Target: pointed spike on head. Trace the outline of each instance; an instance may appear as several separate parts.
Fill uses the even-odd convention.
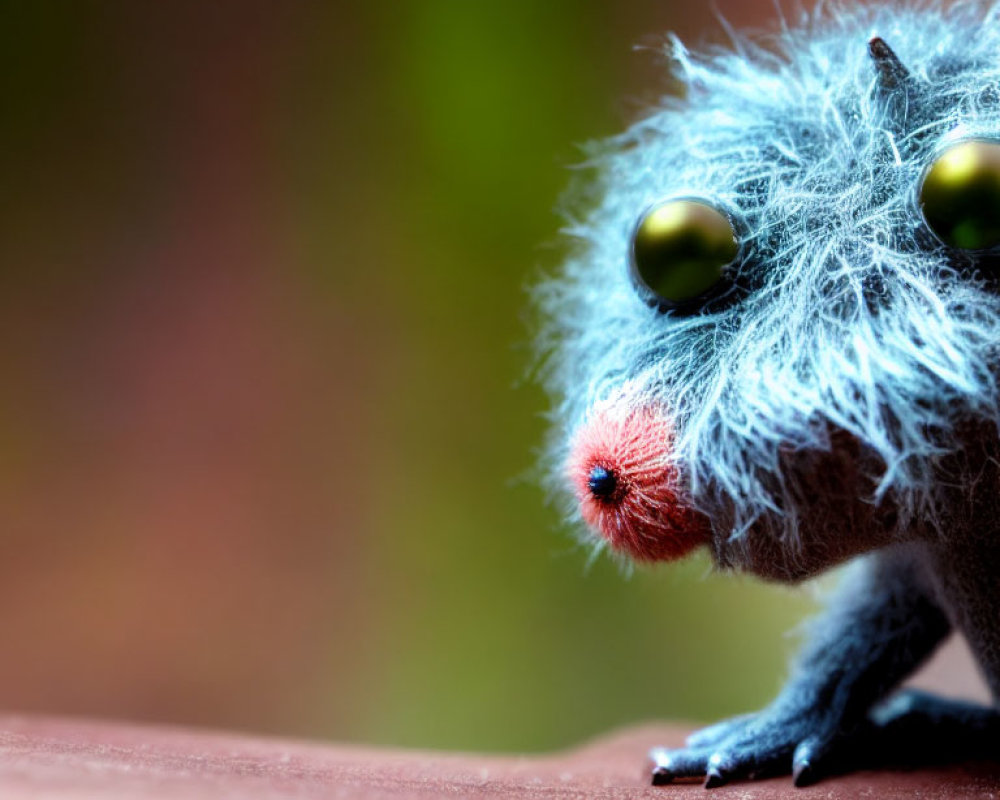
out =
[[[895,53],[881,37],[875,36],[868,42],[868,52],[874,62],[880,88],[885,91],[892,91],[901,88],[909,79],[910,75],[909,71],[903,64]]]

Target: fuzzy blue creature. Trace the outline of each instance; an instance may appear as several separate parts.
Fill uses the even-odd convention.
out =
[[[567,224],[575,253],[537,293],[546,318],[547,383],[555,399],[554,472],[569,475],[576,513],[600,534],[594,540],[638,561],[665,560],[707,546],[717,566],[791,584],[853,559],[842,589],[818,621],[785,689],[763,712],[706,729],[681,750],[657,752],[656,782],[707,774],[707,785],[792,771],[800,786],[827,774],[874,764],[1000,755],[999,712],[894,689],[954,627],[965,634],[995,697],[1000,696],[1000,284],[1000,5],[925,2],[818,10],[768,38],[736,38],[734,49],[693,54],[675,39],[669,51],[684,89],[597,151],[599,202]]]

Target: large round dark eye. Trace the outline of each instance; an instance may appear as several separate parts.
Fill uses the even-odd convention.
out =
[[[735,229],[728,216],[705,202],[688,199],[674,199],[651,207],[641,217],[633,234],[630,270],[633,280],[650,302],[665,310],[694,311],[709,299],[719,294],[729,285],[726,279],[727,268],[736,260],[739,250]]]
[[[1000,245],[1000,143],[977,140],[970,140],[955,145],[944,151],[925,171],[919,191],[919,200],[924,218],[928,226],[941,241],[953,247],[970,250],[986,250]]]

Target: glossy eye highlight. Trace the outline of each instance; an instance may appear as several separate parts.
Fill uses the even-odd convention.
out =
[[[728,216],[704,201],[688,199],[674,199],[652,206],[641,217],[633,233],[630,269],[631,277],[650,302],[664,310],[694,311],[727,286],[726,270],[737,258],[739,247],[735,229]]]
[[[924,218],[931,231],[943,242],[953,247],[969,250],[986,250],[1000,245],[1000,142],[971,140],[954,145],[943,152],[925,171],[919,190],[919,201]]]

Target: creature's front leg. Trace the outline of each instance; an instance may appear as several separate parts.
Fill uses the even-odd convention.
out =
[[[856,766],[859,744],[870,737],[869,711],[921,662],[946,635],[951,627],[924,580],[923,554],[917,545],[893,547],[862,558],[847,577],[824,613],[812,623],[812,632],[790,680],[770,706],[760,712],[716,725],[692,735],[684,749],[654,751],[653,784],[670,783],[673,779],[707,776],[706,787],[719,786],[731,780],[794,773],[796,785],[805,785],[825,776]]]

